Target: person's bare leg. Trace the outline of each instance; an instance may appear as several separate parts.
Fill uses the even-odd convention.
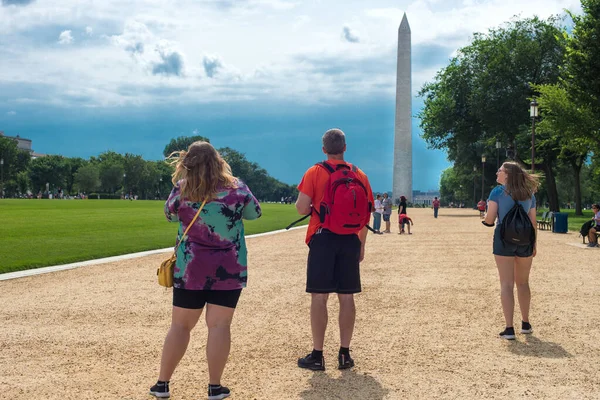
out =
[[[353,294],[338,294],[339,304],[339,319],[340,339],[341,347],[349,348],[353,333],[355,322],[356,311],[355,307],[354,296]]]
[[[407,223],[407,232],[410,236],[411,232],[411,224],[409,223]]]
[[[208,329],[208,335],[206,351],[209,373],[209,384],[214,385],[220,385],[221,378],[229,355],[231,338],[230,331],[230,327],[235,309],[207,303],[206,322]]]
[[[515,257],[507,257],[494,255],[498,270],[501,289],[501,302],[506,324],[506,327],[513,327],[514,301],[513,288],[514,290],[514,281]]]
[[[311,308],[310,313],[313,342],[313,350],[322,351],[324,346],[324,339],[328,321],[327,303],[329,294],[315,293],[311,293]]]
[[[202,309],[187,309],[173,306],[172,315],[172,322],[164,343],[162,354],[159,377],[158,381],[170,381],[172,374],[185,353],[190,339],[190,332],[193,329],[202,313]]]
[[[515,270],[514,274],[520,308],[523,322],[529,322],[529,316],[531,296],[529,284],[529,277],[533,259],[533,257],[522,258],[516,257],[514,265]]]
[[[391,233],[390,226],[391,228],[391,224],[390,221],[386,221],[386,228],[385,232],[387,233]]]

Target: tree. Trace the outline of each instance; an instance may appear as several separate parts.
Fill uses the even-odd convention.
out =
[[[596,116],[600,115],[600,0],[582,0],[581,3],[583,12],[581,16],[570,13],[574,25],[571,37],[564,35],[567,39],[566,58],[563,81],[569,92],[580,104],[591,109],[592,114]],[[596,119],[595,132],[599,131],[598,119]],[[596,134],[595,139],[600,143],[600,137]]]
[[[197,141],[201,141],[210,142],[208,138],[198,135],[193,136],[182,136],[175,138],[173,138],[165,148],[163,152],[164,157],[168,157],[171,153],[179,151],[187,150],[189,146],[193,143]]]
[[[50,191],[55,189],[65,187],[67,176],[70,172],[70,170],[66,164],[65,157],[53,155],[32,159],[29,168],[29,174],[32,184],[32,188],[34,192],[46,190],[46,185],[48,182]]]
[[[553,85],[540,85],[536,87],[540,94],[539,100],[541,114],[543,118],[537,129],[541,135],[540,146],[543,148],[548,145],[557,147],[559,152],[559,161],[567,164],[572,170],[572,182],[574,182],[574,197],[576,208],[576,215],[582,215],[581,170],[593,144],[590,122],[596,118],[589,107],[575,103],[565,87],[559,84]]]
[[[21,194],[25,194],[27,193],[30,186],[30,180],[27,171],[21,171],[17,173],[16,178],[16,182],[18,189]]]
[[[532,84],[550,84],[558,81],[566,41],[558,25],[559,20],[553,17],[546,21],[535,18],[514,21],[496,29],[489,30],[487,34],[475,34],[472,43],[458,51],[458,55],[435,76],[434,81],[424,85],[419,94],[425,98],[424,107],[419,114],[424,138],[430,147],[447,150],[449,159],[466,171],[479,164],[482,155],[486,155],[489,162],[494,160],[496,139],[515,148],[516,152],[515,158],[526,166],[530,166],[530,136],[528,106],[531,97],[536,94]],[[556,167],[559,150],[551,145],[541,149],[535,166],[544,170],[548,186],[548,195],[552,210],[558,210],[558,200],[553,171]],[[494,168],[486,168],[485,187],[495,181]]]
[[[99,168],[94,164],[90,163],[79,168],[74,175],[74,181],[77,186],[79,191],[87,193],[92,193],[100,187]]]

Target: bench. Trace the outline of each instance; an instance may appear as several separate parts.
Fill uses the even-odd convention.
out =
[[[584,244],[586,244],[586,239],[589,237],[586,235],[584,236],[582,236],[583,245]],[[600,238],[600,232],[596,232],[596,243],[598,243],[598,239]]]
[[[537,220],[536,221],[540,230],[551,229],[553,221],[553,212],[543,212],[541,219]]]

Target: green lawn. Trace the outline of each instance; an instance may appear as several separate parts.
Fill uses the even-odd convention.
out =
[[[39,200],[0,200],[0,273],[74,262],[173,246],[178,224],[167,222],[163,213],[164,201],[78,200]],[[247,235],[282,229],[298,218],[294,205],[270,204],[262,204],[263,216],[256,221],[244,221]]]
[[[593,212],[590,210],[583,210],[583,216],[575,216],[575,210],[573,209],[567,210],[569,209],[561,209],[561,213],[568,213],[568,229],[571,231],[579,232],[580,229],[583,223],[592,219],[593,217]],[[549,211],[546,209],[538,209],[538,220],[541,216],[542,212]]]

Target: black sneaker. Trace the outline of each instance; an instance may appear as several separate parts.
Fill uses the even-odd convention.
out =
[[[156,384],[150,388],[150,390],[149,394],[158,398],[168,398],[170,397],[169,386],[169,382],[157,382],[157,384]]]
[[[298,366],[301,368],[307,369],[315,371],[321,371],[325,370],[325,366],[324,357],[320,359],[314,358],[311,352],[306,357],[298,359]]]
[[[224,386],[214,386],[208,385],[208,400],[219,400],[224,399],[230,396],[231,395],[231,391],[229,389]]]
[[[533,331],[531,324],[528,322],[526,322],[522,321],[522,324],[521,333],[526,334],[531,334]]]
[[[515,340],[516,337],[515,336],[514,328],[512,327],[508,327],[498,335],[502,338],[509,340]]]
[[[339,370],[348,369],[354,367],[355,364],[353,359],[351,358],[349,354],[347,355],[340,353],[339,352],[338,359],[338,368]]]

